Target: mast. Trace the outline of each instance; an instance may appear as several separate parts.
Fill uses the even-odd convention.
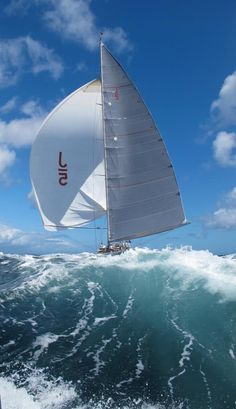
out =
[[[100,69],[101,85],[101,89],[102,109],[102,121],[103,137],[104,157],[104,161],[105,181],[106,203],[107,211],[107,244],[109,247],[110,243],[110,232],[109,211],[109,206],[108,193],[107,172],[107,158],[105,144],[105,128],[104,107],[104,98],[103,85],[102,64],[102,45],[103,47],[102,38],[103,34],[101,31],[100,36],[100,40],[99,44],[100,50]]]

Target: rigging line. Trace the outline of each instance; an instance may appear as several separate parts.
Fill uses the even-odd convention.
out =
[[[87,229],[90,230],[107,230],[107,228],[105,227],[98,227],[100,226],[94,227],[84,227],[80,225],[69,225],[65,226],[57,225],[53,224],[53,225],[48,224],[44,224],[44,226],[49,227],[60,228],[61,230],[71,228]]]
[[[110,227],[110,220],[109,201],[108,189],[107,170],[107,152],[105,147],[106,135],[105,136],[106,128],[104,118],[104,96],[105,94],[103,86],[103,66],[102,49],[103,44],[100,40],[100,65],[101,85],[101,91],[102,111],[102,116],[103,136],[103,145],[104,161],[105,181],[106,200],[107,214],[107,244],[109,247],[110,237],[110,232],[111,234]]]
[[[94,219],[93,219],[95,234],[94,233],[95,244],[96,249],[97,247],[97,240],[96,223],[95,212],[95,208],[93,208]],[[95,169],[95,139],[93,136],[92,158],[93,169]],[[95,103],[94,110],[94,114],[93,118],[94,118],[93,123],[93,127],[94,131],[93,134],[95,137],[96,132],[95,128],[96,124],[96,120],[97,108]],[[92,182],[93,188],[93,198],[94,200],[95,186],[95,174],[93,170],[93,178]],[[98,100],[98,97],[97,98]],[[97,103],[97,100],[96,101]]]

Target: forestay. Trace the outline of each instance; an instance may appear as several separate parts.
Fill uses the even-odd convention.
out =
[[[162,139],[157,128],[139,93],[122,68],[105,47],[101,43],[101,60],[104,124],[106,180],[107,184],[107,200],[109,237],[111,241],[136,238],[172,229],[186,223],[179,191],[172,166]]]
[[[103,158],[104,154],[101,97],[101,85],[100,81],[95,80],[78,89],[59,104],[46,119],[40,130],[32,148],[31,159],[31,176],[34,194],[46,229],[55,230],[62,228],[71,228],[85,225],[105,213],[106,205],[104,166]]]

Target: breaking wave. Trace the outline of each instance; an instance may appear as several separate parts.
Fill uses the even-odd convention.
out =
[[[119,256],[107,256],[84,253],[76,255],[55,254],[43,256],[26,256],[0,254],[0,313],[1,317],[0,346],[0,389],[3,409],[88,409],[92,408],[193,409],[234,409],[236,399],[236,259],[234,255],[219,257],[207,251],[196,251],[186,247],[178,249],[154,250],[135,248]]]

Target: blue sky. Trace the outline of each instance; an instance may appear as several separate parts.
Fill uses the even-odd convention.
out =
[[[104,31],[104,41],[126,70],[137,86],[154,117],[165,141],[175,169],[182,196],[187,217],[192,222],[188,227],[138,240],[133,244],[154,247],[190,245],[197,249],[208,249],[216,253],[235,253],[236,208],[236,38],[236,2],[231,0],[201,1],[185,0],[181,2],[174,0],[167,1],[101,0],[15,0],[0,2],[0,251],[40,253],[66,251],[94,251],[102,236],[99,231],[96,236],[90,231],[78,230],[53,234],[44,231],[38,211],[34,207],[30,198],[29,157],[31,145],[42,121],[54,106],[67,95],[85,83],[99,76],[99,62],[98,39],[100,30]]]

